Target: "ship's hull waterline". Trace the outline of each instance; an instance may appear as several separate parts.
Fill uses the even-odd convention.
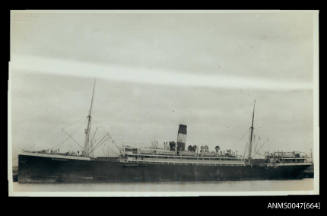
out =
[[[125,163],[121,162],[117,159],[103,160],[82,160],[34,156],[32,155],[19,155],[19,165],[18,182],[23,183],[48,183],[63,182],[67,183],[84,182],[157,182],[180,181],[186,182],[189,181],[209,181],[232,180],[253,180],[276,179],[298,179],[303,177],[303,172],[309,165],[295,165],[273,167],[261,166],[246,166],[236,165],[230,166],[186,164],[150,163]]]

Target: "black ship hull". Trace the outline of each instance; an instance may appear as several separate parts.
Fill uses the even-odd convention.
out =
[[[262,166],[242,166],[238,165],[230,166],[205,165],[187,164],[149,163],[126,163],[120,162],[117,158],[97,160],[76,160],[60,158],[44,157],[25,155],[19,155],[19,159],[18,182],[23,183],[38,183],[71,182],[152,182],[175,181],[209,181],[232,180],[253,180],[276,179],[299,179],[304,177],[304,170],[310,165],[292,165],[272,167]]]

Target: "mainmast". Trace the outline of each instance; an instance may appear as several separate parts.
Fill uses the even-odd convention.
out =
[[[90,139],[91,123],[92,117],[91,117],[93,105],[94,94],[95,88],[96,80],[94,80],[93,85],[93,87],[91,101],[89,112],[87,118],[87,126],[85,130],[85,135],[84,152],[83,151],[85,157],[86,155],[88,158],[90,151]]]
[[[253,128],[254,124],[254,119],[255,105],[256,101],[254,101],[254,104],[252,116],[252,121],[250,129],[250,138],[249,147],[248,156],[248,160],[251,160],[252,148],[253,136],[254,126]]]

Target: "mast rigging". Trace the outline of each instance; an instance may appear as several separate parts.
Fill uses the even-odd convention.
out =
[[[249,149],[248,154],[248,160],[249,160],[253,159],[251,158],[252,156],[251,157],[252,152],[252,148],[253,136],[254,126],[253,128],[254,124],[254,119],[255,105],[256,101],[254,101],[254,104],[252,116],[252,121],[250,129],[251,130],[250,135]]]
[[[94,95],[96,81],[94,78],[93,87],[91,101],[89,112],[87,118],[87,126],[85,130],[85,135],[84,152],[84,156],[88,157],[90,152],[90,137],[91,123],[92,117],[91,117],[93,105]]]

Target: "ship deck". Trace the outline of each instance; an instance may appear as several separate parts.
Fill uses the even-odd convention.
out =
[[[28,152],[24,152],[20,154],[23,155],[31,156],[42,157],[51,158],[62,159],[79,160],[87,161],[92,159],[89,157],[79,156],[67,155],[61,154],[45,153]]]

